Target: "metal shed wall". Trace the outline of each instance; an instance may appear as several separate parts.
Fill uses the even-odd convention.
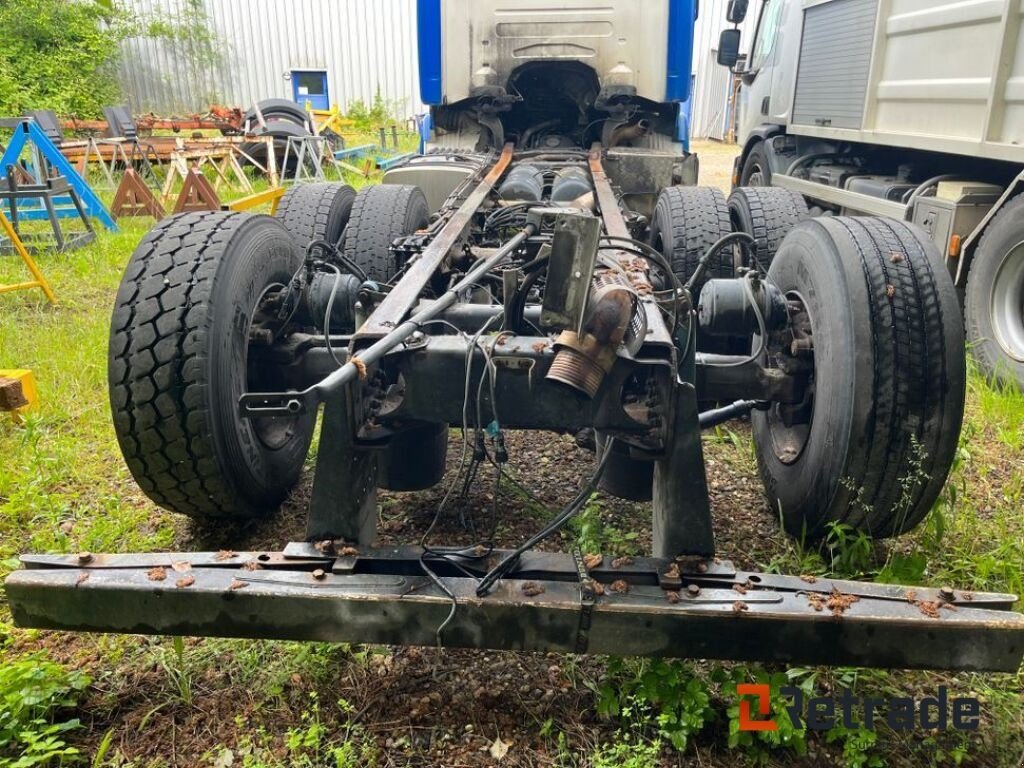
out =
[[[176,47],[143,38],[132,38],[124,42],[121,77],[127,101],[136,112],[189,113],[204,110],[211,102],[246,108],[262,98],[292,98],[292,87],[285,75],[294,69],[326,69],[330,99],[344,110],[353,99],[371,103],[379,89],[383,98],[394,104],[398,117],[407,117],[425,110],[419,100],[415,0],[199,0],[223,49],[217,62],[198,62],[185,43]],[[692,136],[722,138],[728,118],[729,74],[715,62],[719,32],[730,25],[726,22],[727,0],[703,0],[695,32]],[[141,15],[182,18],[192,0],[121,0],[127,6]],[[743,52],[751,45],[760,3],[753,2],[743,29]]]
[[[330,100],[345,109],[354,99],[372,103],[378,91],[401,118],[423,111],[418,95],[415,0],[199,0],[222,47],[216,61],[196,62],[186,42],[175,46],[143,38],[131,38],[123,44],[121,75],[125,95],[134,110],[185,113],[203,111],[210,102],[245,108],[262,98],[292,98],[292,84],[286,77],[292,70],[327,70]],[[187,12],[189,0],[121,0],[127,7],[141,15],[179,19]]]

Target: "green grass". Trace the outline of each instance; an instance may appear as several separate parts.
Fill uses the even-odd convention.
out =
[[[0,368],[32,368],[39,386],[40,404],[20,425],[0,414],[0,575],[17,567],[16,556],[24,551],[120,551],[166,549],[189,540],[183,521],[156,508],[134,485],[120,457],[109,418],[105,376],[109,312],[122,270],[149,221],[127,220],[118,234],[104,234],[91,246],[66,255],[43,254],[38,260],[61,301],[55,308],[47,305],[39,291],[0,295]],[[207,743],[203,764],[213,764],[229,750],[238,765],[370,764],[376,756],[372,739],[359,729],[359,714],[335,704],[331,686],[344,675],[361,675],[376,663],[363,651],[326,646],[215,640],[186,642],[86,637],[51,642],[35,656],[24,655],[42,636],[12,629],[4,602],[0,602],[0,667],[25,659],[71,689],[64,672],[43,664],[49,652],[70,669],[83,668],[95,677],[88,700],[78,705],[83,728],[58,731],[60,739],[112,756],[143,731],[138,720],[123,719],[125,711],[145,712],[147,727],[156,728],[221,696],[230,700],[208,717],[230,722]],[[967,589],[1024,592],[1024,397],[1014,391],[994,391],[972,372],[967,422],[957,464],[935,512],[918,531],[898,542],[864,551],[849,532],[836,532],[831,553],[810,552],[789,541],[779,545],[769,566],[797,573],[857,571],[862,578],[919,577],[921,582]],[[566,745],[566,728],[550,749],[561,765],[655,765],[658,751],[671,755],[673,730],[666,728],[664,703],[670,700],[673,713],[690,712],[691,697],[709,695],[714,716],[686,732],[689,748],[717,760],[786,764],[794,757],[791,748],[756,742],[729,751],[724,725],[731,702],[728,690],[738,676],[754,679],[766,673],[755,665],[728,665],[724,668],[613,667],[594,673],[577,672],[579,688],[590,683],[596,692],[585,710],[593,710],[606,683],[620,674],[629,724],[604,723],[604,735],[585,749],[590,758],[564,756],[584,748]],[[831,747],[849,765],[871,765],[864,755],[882,755],[893,765],[950,764],[962,754],[982,765],[1014,765],[1024,750],[1024,675],[940,675],[863,673],[856,684],[864,696],[882,690],[925,691],[943,682],[960,693],[976,692],[986,700],[984,733],[960,743],[883,731],[871,744],[837,732]],[[632,553],[633,532],[620,529],[597,500],[580,519],[577,530],[590,548]],[[723,429],[711,438],[738,461],[750,461],[749,437]],[[19,260],[0,258],[0,283],[23,279]],[[814,673],[815,690],[830,690],[845,672],[835,670]],[[244,712],[247,737],[227,745],[232,717]],[[71,721],[71,714],[44,715],[40,730]],[[319,703],[304,699],[310,689],[322,691]],[[661,687],[652,687],[650,669],[656,669]]]

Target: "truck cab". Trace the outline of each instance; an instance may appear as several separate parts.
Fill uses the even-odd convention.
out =
[[[689,99],[696,1],[690,0],[613,0],[598,6],[583,0],[533,4],[528,8],[497,0],[420,0],[418,5],[421,100],[431,108],[425,149],[442,148],[482,151],[513,142],[517,150],[584,148],[599,141],[607,147],[626,146],[686,153],[689,139],[684,103]]]

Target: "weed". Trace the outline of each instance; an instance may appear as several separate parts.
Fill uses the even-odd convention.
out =
[[[605,503],[595,493],[573,521],[577,544],[582,551],[590,553],[602,553],[616,555],[636,555],[639,551],[638,543],[639,533],[635,531],[624,531],[604,521],[602,515],[605,509]]]
[[[77,719],[58,721],[61,711],[76,707],[79,694],[92,682],[87,676],[79,672],[68,670],[39,656],[30,656],[19,660],[7,662],[0,666],[0,768],[29,768],[71,759],[79,754],[79,750],[68,745],[64,739],[66,733],[81,726]]]
[[[633,726],[631,730],[640,731],[644,723],[653,723],[657,736],[671,744],[678,751],[685,750],[691,737],[698,733],[714,716],[710,703],[710,692],[705,681],[683,663],[649,659],[629,660],[614,658],[608,664],[608,678],[598,689],[598,713],[605,717],[619,719],[624,726]]]
[[[661,746],[659,742],[652,743],[621,741],[611,745],[600,747],[591,758],[591,768],[658,768]]]

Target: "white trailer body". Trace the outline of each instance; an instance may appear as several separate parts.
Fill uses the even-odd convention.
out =
[[[743,147],[733,182],[738,186],[779,186],[801,193],[818,212],[879,215],[909,220],[928,230],[966,299],[967,327],[983,367],[992,375],[1001,371],[1024,388],[1024,244],[1024,168],[1024,2],[1011,0],[764,0],[750,4],[749,12],[758,14],[755,36],[741,79],[738,137]]]

